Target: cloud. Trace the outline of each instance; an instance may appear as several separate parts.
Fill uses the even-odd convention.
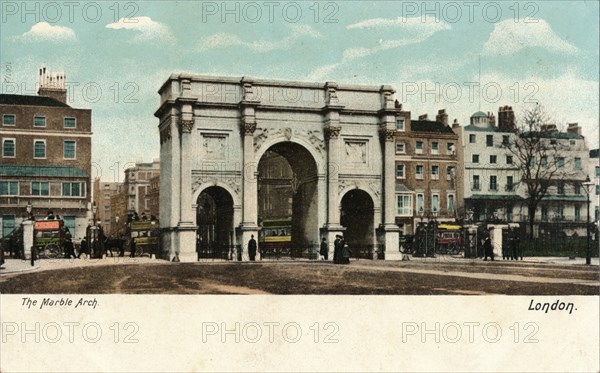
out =
[[[322,34],[307,25],[294,25],[290,26],[292,34],[280,40],[269,40],[261,39],[249,42],[244,40],[235,34],[225,33],[216,33],[205,38],[200,42],[199,49],[203,51],[211,49],[224,48],[239,46],[248,48],[256,52],[261,53],[277,50],[289,49],[295,43],[299,40],[305,37],[313,39],[322,38]]]
[[[74,30],[63,26],[53,26],[46,22],[40,22],[34,25],[33,25],[31,29],[15,39],[22,41],[33,42],[53,42],[57,43],[64,42],[73,42],[77,40]]]
[[[139,33],[135,36],[134,41],[141,42],[156,40],[173,41],[174,37],[167,26],[159,22],[153,20],[149,17],[145,16],[140,17],[122,18],[117,22],[106,25],[106,28],[117,30],[131,30]]]
[[[383,27],[393,27],[398,37],[386,40],[380,39],[376,45],[368,47],[354,47],[346,49],[342,52],[342,58],[340,62],[317,67],[306,76],[311,80],[321,80],[325,78],[336,69],[346,63],[384,51],[423,42],[439,31],[452,29],[450,25],[442,21],[438,22],[432,19],[428,19],[424,21],[419,17],[405,18],[400,17],[396,19],[375,18],[366,20],[346,26],[348,30]],[[390,31],[387,35],[394,35],[394,31]]]
[[[502,21],[496,24],[489,38],[483,46],[483,52],[487,55],[511,55],[516,53],[523,49],[534,47],[542,48],[555,53],[561,53],[574,54],[578,52],[578,48],[573,45],[556,34],[547,22],[541,19],[534,23],[517,23],[512,20],[508,20]]]
[[[383,51],[408,45],[421,43],[429,38],[437,32],[452,29],[448,23],[442,21],[438,22],[429,18],[424,21],[419,17],[405,18],[400,16],[396,19],[387,19],[381,18],[369,19],[353,24],[346,26],[347,29],[360,29],[382,27],[393,27],[400,37],[387,40],[380,39],[377,45],[372,47],[359,47],[346,49],[343,53],[343,62],[368,56]],[[389,32],[391,36],[395,32]]]
[[[407,31],[432,33],[443,30],[450,29],[450,27],[448,23],[431,18],[422,19],[421,17],[399,17],[395,19],[377,18],[367,19],[354,24],[347,25],[346,29],[366,29],[381,28],[385,27],[390,28],[398,28]]]

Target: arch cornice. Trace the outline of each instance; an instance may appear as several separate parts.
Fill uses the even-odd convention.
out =
[[[269,148],[277,144],[285,142],[291,142],[301,146],[305,148],[311,155],[315,163],[317,172],[324,169],[324,163],[323,161],[326,157],[326,150],[318,151],[313,144],[309,141],[301,136],[296,135],[289,138],[282,134],[281,135],[273,136],[264,141],[260,146],[254,153],[255,158],[254,162],[258,165],[259,161]]]
[[[241,197],[240,199],[240,194],[229,185],[221,181],[211,180],[207,180],[209,181],[202,182],[196,190],[193,190],[192,201],[193,205],[196,205],[198,198],[203,191],[211,187],[220,187],[229,193],[232,199],[234,207],[242,204]]]
[[[341,210],[342,203],[341,203],[344,196],[349,192],[353,190],[360,190],[366,193],[370,196],[373,203],[374,210],[375,208],[376,210],[379,205],[380,200],[378,196],[369,188],[365,187],[362,183],[352,183],[341,190],[338,194],[337,200],[337,204]]]

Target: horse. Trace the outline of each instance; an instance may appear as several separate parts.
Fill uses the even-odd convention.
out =
[[[119,254],[120,258],[124,256],[125,246],[126,240],[121,238],[107,237],[104,243],[104,247],[106,252],[110,252],[110,256],[113,257],[113,253],[112,249],[114,248],[118,249]]]

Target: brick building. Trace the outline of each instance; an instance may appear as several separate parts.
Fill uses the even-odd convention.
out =
[[[95,202],[97,206],[96,220],[100,221],[105,233],[110,235],[115,222],[114,217],[117,216],[113,214],[111,208],[111,197],[119,192],[119,183],[115,182],[104,182],[100,181],[100,178],[95,178],[93,185],[93,202]]]
[[[397,210],[396,221],[403,234],[413,234],[416,228],[415,222],[419,222],[422,214],[424,222],[435,217],[439,222],[448,221],[454,221],[462,204],[462,191],[456,150],[459,145],[459,137],[448,123],[448,116],[444,110],[439,110],[436,120],[429,120],[426,115],[421,115],[418,120],[412,120],[410,111],[399,111],[396,118],[397,122],[396,141],[396,194]]]
[[[26,205],[30,202],[33,208],[32,212],[36,218],[43,218],[49,209],[62,217],[74,236],[78,238],[83,236],[88,223],[91,191],[90,179],[91,167],[91,110],[73,108],[67,104],[66,76],[62,73],[51,73],[42,68],[39,75],[40,85],[38,96],[0,94],[0,143],[1,149],[0,180],[0,227],[2,236],[9,234],[22,220],[26,213]]]
[[[111,210],[114,217],[119,216],[120,224],[127,219],[128,214],[138,213],[139,217],[144,213],[149,217],[152,215],[159,216],[151,212],[151,203],[155,203],[157,207],[157,201],[151,202],[152,198],[158,198],[158,194],[152,197],[152,188],[151,181],[160,175],[160,162],[156,160],[151,163],[137,163],[133,166],[126,169],[124,182],[118,186],[118,192],[111,196]]]
[[[158,219],[160,218],[159,214],[160,210],[159,206],[160,198],[160,175],[156,175],[150,179],[150,184],[145,195],[144,200],[148,200],[148,217],[153,216]]]

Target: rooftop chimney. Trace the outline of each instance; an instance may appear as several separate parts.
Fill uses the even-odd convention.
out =
[[[544,132],[557,132],[558,130],[555,124],[544,124],[542,125],[541,126],[541,131]]]
[[[568,124],[567,133],[571,133],[579,135],[581,135],[581,127],[579,126],[577,122],[573,123],[570,123]]]
[[[455,118],[452,124],[452,127],[453,129],[461,127],[460,126],[460,125],[457,119],[458,118]]]
[[[419,115],[418,120],[420,121],[424,120],[428,120],[428,114],[422,114],[424,115]]]
[[[505,106],[503,107],[499,107],[498,112],[498,127],[502,130],[515,131],[515,117],[514,112],[511,106]]]
[[[42,67],[39,71],[39,85],[38,96],[44,96],[49,97],[57,100],[63,103],[67,104],[66,76],[65,72],[50,72],[46,70],[46,67]]]
[[[440,122],[447,126],[448,124],[448,116],[445,109],[442,109],[438,110],[438,113],[436,117],[436,121]]]
[[[492,112],[488,112],[487,115],[488,119],[488,123],[493,126],[496,126],[496,119],[493,113]]]

